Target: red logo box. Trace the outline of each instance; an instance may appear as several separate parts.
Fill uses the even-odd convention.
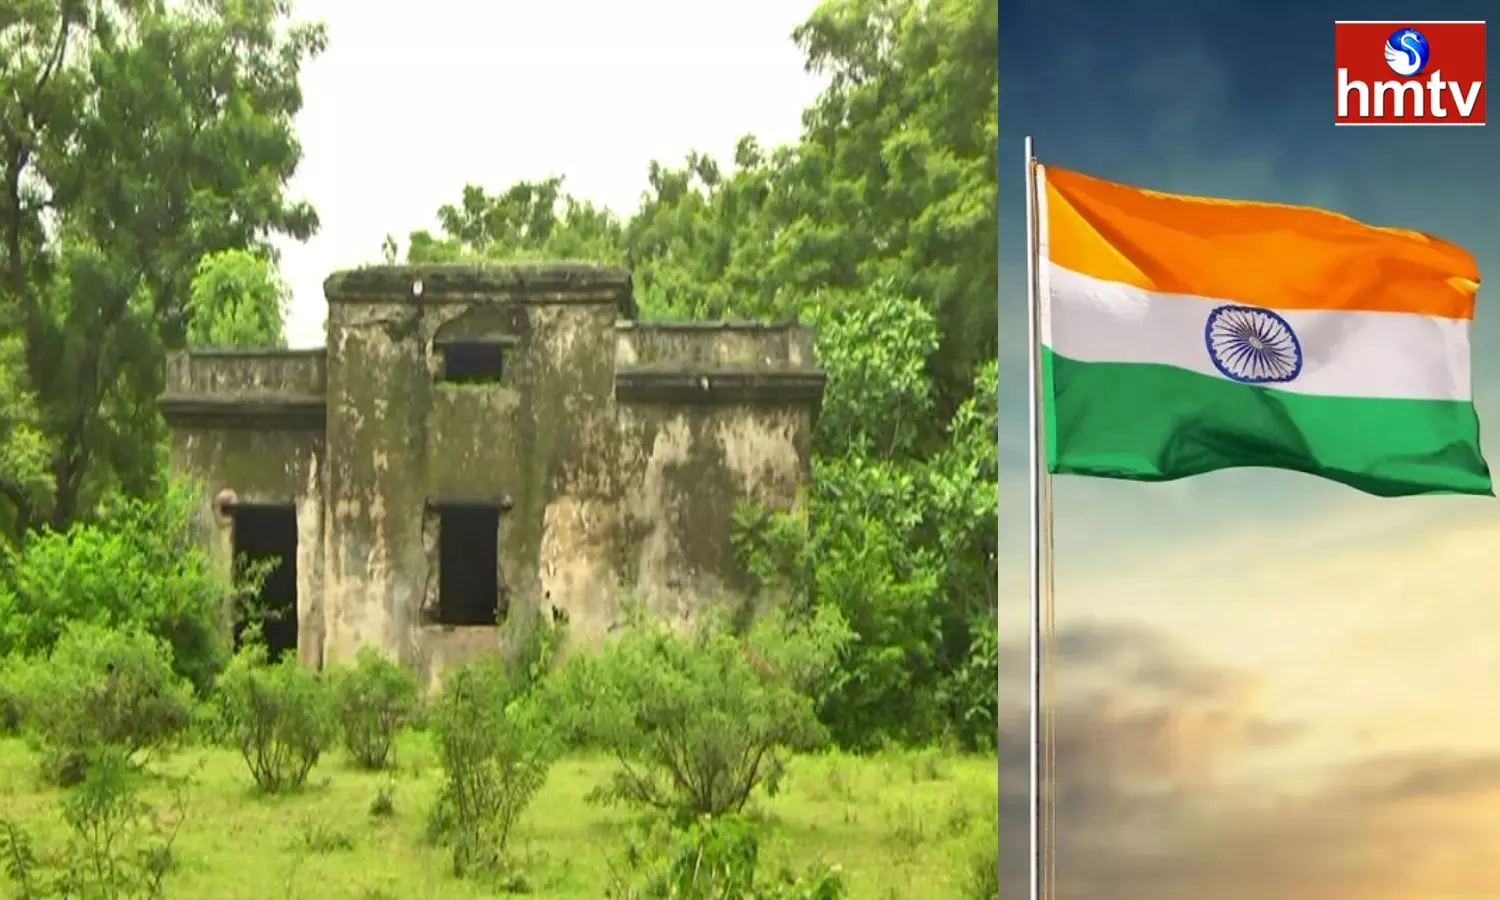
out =
[[[1486,112],[1486,33],[1483,21],[1454,22],[1335,21],[1335,125],[1484,125]]]

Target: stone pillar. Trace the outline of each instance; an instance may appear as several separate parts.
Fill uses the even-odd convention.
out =
[[[426,571],[422,547],[423,484],[427,461],[426,423],[431,391],[421,333],[425,307],[419,275],[393,267],[337,273],[325,282],[328,311],[327,432],[324,577],[324,660],[334,662],[351,660],[361,645],[373,645],[409,663],[416,663],[413,636]]]

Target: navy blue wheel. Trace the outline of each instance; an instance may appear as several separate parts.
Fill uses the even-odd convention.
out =
[[[1225,305],[1216,308],[1209,314],[1205,327],[1205,341],[1211,359],[1218,370],[1228,378],[1242,383],[1261,384],[1290,382],[1299,375],[1303,365],[1302,347],[1290,324],[1281,316],[1270,310],[1256,307]]]

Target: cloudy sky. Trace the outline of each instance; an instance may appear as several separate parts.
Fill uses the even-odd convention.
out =
[[[323,227],[309,243],[282,245],[282,270],[294,293],[288,336],[293,346],[316,346],[322,340],[322,280],[335,269],[378,261],[383,236],[436,227],[435,214],[441,204],[457,201],[467,182],[498,190],[520,180],[563,175],[569,191],[627,214],[636,207],[652,159],[675,164],[694,148],[728,159],[739,136],[754,132],[768,145],[788,141],[798,134],[801,112],[820,85],[802,70],[802,55],[788,37],[816,6],[814,0],[631,0],[615,4],[593,0],[426,0],[419,4],[354,0],[295,0],[296,16],[327,23],[331,46],[304,72],[305,107],[296,124],[306,155],[292,190],[315,204]]]
[[[1246,470],[1157,486],[1060,478],[1056,481],[1060,898],[1123,900],[1278,898],[1282,900],[1486,899],[1500,895],[1500,724],[1496,720],[1500,646],[1500,503],[1487,497],[1380,500],[1294,474]],[[1484,273],[1500,281],[1500,132],[1487,128],[1333,128],[1333,20],[1395,18],[1421,9],[1428,19],[1482,19],[1492,3],[1432,0],[1428,3],[1198,0],[1001,0],[1001,114],[1002,321],[1003,571],[1007,627],[1024,629],[1025,566],[1023,134],[1033,134],[1043,162],[1168,191],[1318,204],[1376,222],[1433,231],[1472,250]],[[1492,310],[1482,287],[1474,341],[1476,393],[1482,421],[1500,422],[1500,307]],[[1001,765],[1006,782],[1024,777],[1024,689],[1003,700],[1015,723]],[[1021,782],[1008,785],[1006,834],[1025,835]],[[1024,683],[1024,647],[1016,647],[1007,671]],[[1500,461],[1500,425],[1490,426],[1486,455]],[[1026,861],[1016,839],[1004,860],[1018,872]]]

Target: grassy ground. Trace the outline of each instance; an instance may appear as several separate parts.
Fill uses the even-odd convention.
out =
[[[207,900],[444,898],[494,897],[493,889],[452,878],[447,853],[425,843],[425,822],[440,779],[431,749],[422,735],[410,735],[401,747],[395,776],[358,772],[336,756],[319,765],[303,792],[280,797],[257,796],[239,756],[219,749],[188,749],[156,767],[161,772],[191,775],[183,823],[173,851],[177,864],[168,882],[168,896]],[[849,881],[851,900],[945,900],[961,896],[972,856],[993,823],[996,768],[993,758],[959,758],[912,752],[863,759],[837,755],[797,758],[780,795],[759,800],[752,812],[768,824],[767,861],[799,868],[818,858],[841,865]],[[629,821],[628,813],[591,806],[583,797],[609,776],[610,764],[604,759],[569,758],[559,762],[524,819],[516,843],[536,897],[564,900],[602,900]],[[58,810],[59,791],[39,785],[34,758],[18,739],[0,741],[0,813],[18,820],[44,848],[57,848],[66,838]],[[394,815],[379,819],[369,814],[372,800],[394,778]],[[165,804],[170,793],[162,783],[149,799]]]

